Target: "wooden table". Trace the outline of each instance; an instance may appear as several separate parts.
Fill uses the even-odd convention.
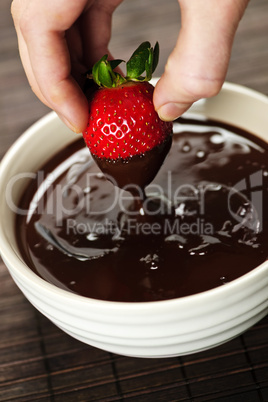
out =
[[[184,357],[167,359],[136,359],[117,356],[80,343],[62,332],[34,309],[15,286],[4,264],[0,262],[0,401],[132,401],[168,401],[201,401],[242,402],[268,401],[268,317],[234,340],[212,350]],[[37,100],[30,90],[19,60],[16,37],[9,11],[11,1],[0,0],[0,24],[1,30],[0,53],[0,158],[24,130],[40,117],[47,113],[48,109]],[[160,41],[161,59],[156,75],[163,73],[165,61],[175,43],[179,28],[179,7],[175,0],[125,0],[114,15],[114,34],[111,44],[112,53],[119,58],[127,58],[138,43],[144,40]],[[227,80],[253,88],[268,95],[268,0],[252,0],[238,30],[228,73]]]

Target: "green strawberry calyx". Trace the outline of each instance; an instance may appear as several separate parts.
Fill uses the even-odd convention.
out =
[[[108,88],[114,88],[131,81],[138,82],[150,81],[158,63],[159,57],[159,45],[157,41],[153,49],[151,46],[150,42],[146,41],[141,44],[134,52],[126,64],[126,77],[114,70],[124,61],[122,60],[108,60],[108,55],[104,55],[93,67],[91,71],[87,74],[87,78],[92,79],[98,86]]]

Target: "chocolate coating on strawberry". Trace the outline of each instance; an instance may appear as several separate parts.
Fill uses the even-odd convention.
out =
[[[107,175],[113,176],[119,187],[132,183],[143,186],[148,184],[154,177],[163,163],[171,144],[172,130],[172,123],[162,121],[154,109],[153,100],[154,87],[148,82],[151,78],[157,64],[159,51],[158,43],[153,49],[149,42],[144,42],[133,54],[127,64],[127,73],[125,78],[113,70],[122,60],[107,61],[107,54],[94,66],[90,75],[99,87],[89,97],[89,111],[87,128],[83,134],[85,142],[99,166]],[[115,164],[118,160],[124,162],[119,169],[115,168]],[[144,173],[148,177],[142,178],[142,169],[146,166]],[[125,178],[122,182],[122,175],[125,171]],[[138,175],[143,179],[138,181]],[[121,170],[119,178],[117,173]],[[153,169],[150,171],[150,164]],[[141,75],[145,72],[145,76]]]
[[[99,158],[93,155],[93,158],[101,170],[109,180],[120,188],[125,188],[134,195],[143,199],[145,198],[144,188],[150,184],[155,177],[164,161],[171,147],[172,137],[170,136],[160,144],[147,151],[142,155],[135,155],[128,159],[123,159],[121,158],[114,160],[106,158]]]

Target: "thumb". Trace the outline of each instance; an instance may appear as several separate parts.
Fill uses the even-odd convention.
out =
[[[163,75],[157,84],[154,93],[154,105],[161,119],[171,121],[183,114],[196,100],[214,96],[219,92],[225,79],[235,32],[249,0],[242,0],[238,2],[231,0],[222,0],[218,1],[212,0],[179,0],[181,11],[181,30],[175,47],[168,59]]]

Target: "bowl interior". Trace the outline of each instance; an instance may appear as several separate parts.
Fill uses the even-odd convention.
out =
[[[59,119],[53,111],[27,130],[11,148],[2,162],[0,169],[1,184],[0,201],[1,221],[0,225],[1,249],[1,254],[7,258],[13,257],[18,258],[25,266],[16,242],[15,219],[17,208],[17,204],[24,190],[35,174],[36,171],[49,159],[61,149],[77,139],[77,135],[70,131]],[[225,83],[219,95],[213,98],[202,100],[195,103],[188,112],[203,115],[209,118],[232,124],[253,133],[267,142],[268,140],[268,98],[254,91],[233,84]],[[26,171],[28,177],[24,176]]]

